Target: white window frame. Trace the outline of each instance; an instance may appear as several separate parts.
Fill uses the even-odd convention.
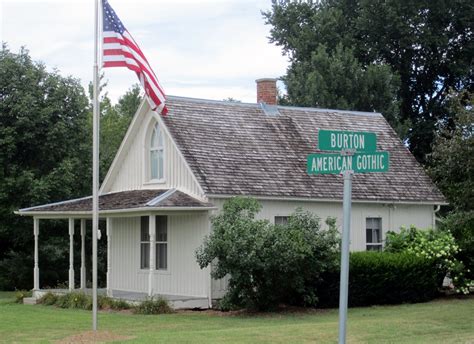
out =
[[[156,218],[155,222],[156,226],[156,231],[155,252],[155,269],[158,271],[163,272],[167,272],[169,269],[169,217],[165,215],[157,215]],[[164,268],[159,268],[158,249],[159,245],[166,245],[166,267]],[[158,238],[158,230],[159,218],[164,218],[166,222],[165,230],[166,232],[166,241],[159,241]]]
[[[139,262],[140,266],[140,270],[146,270],[148,271],[150,267],[149,266],[150,259],[149,258],[150,250],[150,246],[149,225],[149,216],[141,216],[140,219],[140,238],[139,236],[140,244],[140,250],[139,248],[140,255]],[[148,248],[147,254],[144,256],[146,257],[144,261],[142,261],[143,254],[143,250],[142,252],[144,246],[147,246]],[[143,240],[142,237],[142,231],[145,230],[146,236],[148,240]],[[143,221],[145,217],[147,220],[147,224],[148,224],[145,229],[143,226]]]
[[[162,131],[159,122],[155,122],[147,139],[147,143],[146,158],[147,164],[146,168],[147,172],[147,183],[165,183],[165,162],[166,158],[165,153],[165,146],[164,142],[165,140],[163,130]],[[158,175],[157,178],[153,178],[152,173],[152,152],[156,152],[161,153],[162,159],[162,163],[160,166],[158,158],[158,162],[157,171]],[[157,143],[156,147],[151,145],[155,134]]]
[[[372,216],[368,217],[366,217],[365,221],[365,225],[366,247],[366,251],[382,251],[383,249],[383,236],[382,217]],[[376,235],[374,235],[377,230],[379,231],[379,242],[368,242],[367,239],[367,230],[371,230],[372,241]],[[369,228],[368,224],[368,220],[377,220],[379,225],[379,228],[375,228],[375,226],[369,226],[373,228]],[[369,249],[369,247],[372,248],[376,248],[374,249]]]
[[[160,273],[169,274],[170,270],[170,248],[169,225],[169,216],[165,215],[156,215],[155,224],[156,228],[155,235],[155,272]],[[149,215],[145,216],[141,216],[140,221],[139,254],[140,254],[139,259],[140,271],[148,273],[150,268],[150,255],[151,239],[149,233],[149,223],[150,225]],[[158,226],[160,217],[166,219],[166,241],[158,241]],[[161,245],[166,244],[166,268],[159,268],[158,252],[158,248],[161,243]],[[143,253],[143,246],[147,246],[148,248],[144,262],[142,261]],[[142,240],[142,231],[145,231],[147,240]],[[144,229],[143,224],[144,218],[148,219],[144,221],[148,224]]]

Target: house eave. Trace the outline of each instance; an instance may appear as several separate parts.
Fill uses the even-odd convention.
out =
[[[217,207],[184,207],[146,207],[123,209],[103,210],[99,210],[99,216],[104,217],[114,217],[139,216],[140,214],[159,213],[165,213],[208,211],[217,209]],[[91,218],[93,212],[89,211],[24,211],[20,210],[13,212],[17,215],[24,216],[29,216],[41,218]]]
[[[209,199],[213,198],[218,199],[227,199],[232,197],[239,196],[251,197],[259,200],[282,201],[294,201],[307,202],[330,203],[342,203],[343,199],[321,198],[313,198],[297,197],[279,196],[245,195],[214,194],[207,194]],[[351,203],[372,204],[392,204],[415,205],[448,205],[449,203],[442,201],[432,201],[422,200],[418,201],[412,200],[401,200],[379,199],[353,199]]]

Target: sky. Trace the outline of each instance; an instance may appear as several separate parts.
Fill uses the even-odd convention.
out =
[[[270,26],[265,25],[260,10],[267,10],[272,6],[269,0],[108,0],[127,29],[134,38],[149,61],[165,91],[169,95],[221,100],[231,97],[244,102],[256,102],[255,79],[267,77],[279,77],[285,74],[288,63],[280,48],[268,41]],[[94,36],[94,0],[0,0],[0,40],[7,43],[11,52],[18,52],[21,46],[25,46],[34,60],[43,62],[49,70],[58,69],[61,74],[79,78],[85,88],[92,79]],[[108,68],[103,70],[107,84],[106,91],[114,102],[138,81],[134,72],[123,68]],[[278,86],[283,89],[283,85],[279,81]]]

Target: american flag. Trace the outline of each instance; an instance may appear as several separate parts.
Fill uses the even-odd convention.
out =
[[[130,34],[126,29],[110,5],[107,0],[102,0],[103,12],[103,67],[125,67],[136,72],[138,78],[148,97],[152,109],[166,116],[167,110],[165,103],[165,94],[146,58]]]

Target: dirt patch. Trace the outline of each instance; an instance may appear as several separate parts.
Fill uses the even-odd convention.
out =
[[[59,344],[66,344],[79,343],[83,344],[96,343],[104,343],[109,342],[121,340],[119,341],[134,339],[135,337],[119,335],[109,331],[87,331],[81,333],[64,338],[54,342],[54,343]]]
[[[195,310],[188,309],[175,311],[179,314],[200,314],[208,316],[216,316],[225,317],[240,316],[253,317],[251,316],[264,317],[273,317],[275,316],[292,314],[297,315],[320,314],[324,314],[332,311],[332,309],[321,309],[300,307],[281,305],[277,308],[272,311],[265,312],[253,311],[244,309],[231,311],[221,311],[217,309]]]

